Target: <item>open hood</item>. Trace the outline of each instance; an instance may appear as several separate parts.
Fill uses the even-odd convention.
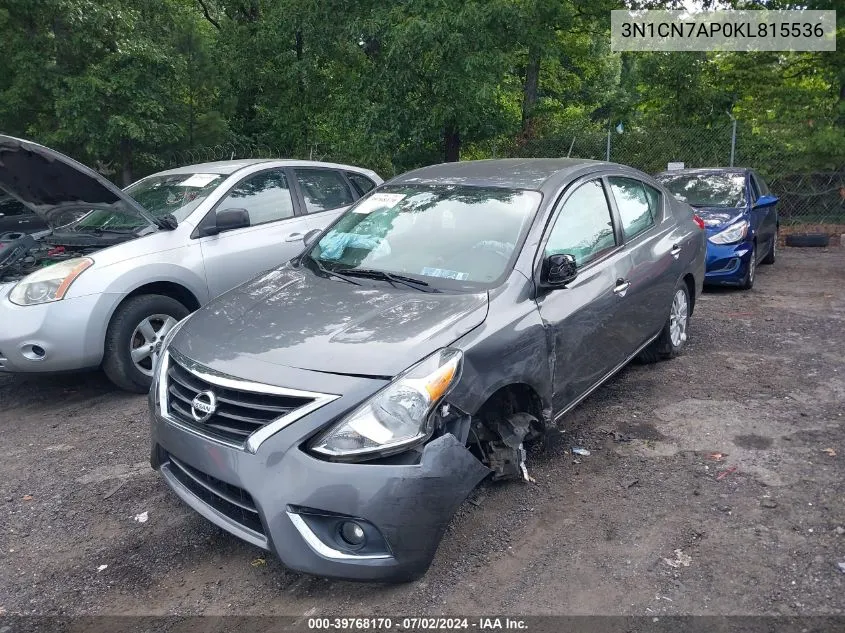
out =
[[[97,172],[58,152],[26,140],[0,135],[0,188],[25,205],[54,228],[67,222],[67,218],[78,216],[79,212],[102,209],[137,215],[156,227],[158,223],[138,203]]]

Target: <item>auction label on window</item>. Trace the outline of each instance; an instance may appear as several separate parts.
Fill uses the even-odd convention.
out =
[[[214,174],[195,174],[178,184],[184,187],[197,187],[202,188],[219,178],[221,176]]]
[[[368,214],[377,209],[382,208],[391,208],[397,205],[400,201],[406,197],[406,194],[392,193],[387,193],[379,192],[372,195],[365,199],[352,210],[356,213]]]
[[[740,10],[706,11],[620,10],[612,10],[611,15],[611,50],[615,52],[624,51],[836,51],[836,10]]]

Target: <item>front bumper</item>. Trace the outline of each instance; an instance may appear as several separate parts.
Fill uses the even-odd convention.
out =
[[[97,367],[102,360],[105,331],[111,311],[120,297],[116,295],[98,294],[66,299],[51,303],[28,306],[19,306],[9,301],[8,296],[14,284],[0,285],[0,372],[55,372],[76,370]]]
[[[705,284],[720,285],[735,285],[741,283],[746,274],[754,245],[750,240],[733,244],[721,245],[714,244],[708,240],[707,249]]]
[[[288,568],[318,575],[357,580],[405,581],[418,577],[428,568],[445,529],[459,503],[490,472],[450,433],[427,443],[416,463],[385,462],[377,464],[328,462],[312,456],[301,447],[308,438],[360,402],[363,393],[372,394],[385,382],[361,378],[339,377],[333,387],[344,383],[356,396],[344,396],[308,414],[267,438],[254,452],[186,430],[168,420],[156,389],[151,390],[152,464],[181,499],[213,523],[248,542],[274,552]],[[346,519],[355,519],[367,529],[374,547],[358,552],[347,549],[331,525]],[[286,386],[298,389],[311,389],[315,372],[285,368]],[[299,385],[290,379],[293,374],[299,374]]]

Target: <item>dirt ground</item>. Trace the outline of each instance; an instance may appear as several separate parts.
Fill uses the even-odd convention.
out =
[[[845,249],[783,249],[775,267],[761,267],[754,291],[708,291],[698,302],[685,355],[655,366],[630,366],[575,410],[543,451],[532,453],[529,468],[537,483],[486,484],[477,489],[456,516],[426,577],[413,583],[390,586],[333,581],[292,573],[267,554],[226,534],[183,505],[148,466],[148,427],[145,398],[118,392],[99,374],[43,378],[0,376],[0,614],[257,614],[314,615],[655,614],[845,615],[845,540]],[[578,459],[567,451],[575,445],[592,452]],[[132,518],[146,511],[146,523]]]

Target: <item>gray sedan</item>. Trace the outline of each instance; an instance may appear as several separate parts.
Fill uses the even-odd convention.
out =
[[[321,575],[370,580],[408,580],[426,571],[452,514],[472,488],[484,479],[529,479],[525,447],[634,357],[650,362],[677,356],[687,341],[689,321],[704,278],[705,236],[690,206],[675,199],[647,174],[619,165],[591,161],[538,159],[469,162],[432,166],[392,179],[349,209],[297,258],[223,295],[173,328],[166,337],[151,392],[152,463],[175,493],[206,518],[252,544],[273,551],[291,568]]]

